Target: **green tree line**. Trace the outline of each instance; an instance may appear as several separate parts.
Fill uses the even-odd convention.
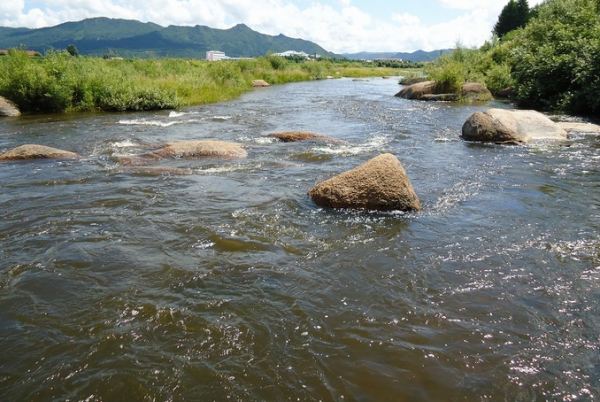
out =
[[[427,66],[426,70],[432,79],[437,81],[440,90],[458,88],[462,82],[471,81],[484,83],[494,94],[510,87],[518,105],[537,109],[563,111],[580,114],[600,115],[600,34],[600,0],[547,0],[530,10],[526,1],[511,0],[504,9],[495,26],[492,38],[479,49],[469,49],[458,45],[451,54],[442,56],[438,61]],[[522,16],[518,23],[507,27],[505,22],[513,14],[526,5],[529,12],[519,11]]]

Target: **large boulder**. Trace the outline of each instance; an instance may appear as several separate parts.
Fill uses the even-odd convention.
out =
[[[436,82],[434,81],[423,81],[407,86],[400,91],[394,96],[401,97],[407,99],[412,99],[419,100],[425,95],[433,94],[435,90]]]
[[[410,211],[420,211],[420,202],[404,169],[400,162],[394,155],[386,153],[372,159],[357,168],[350,170],[314,186],[308,193],[316,204],[323,207],[361,209],[387,211],[393,210]]]
[[[527,144],[533,140],[556,139],[566,139],[567,135],[566,131],[542,113],[536,111],[526,110],[490,109],[484,112],[477,112],[470,116],[464,124],[462,128],[462,138],[468,141],[489,142],[505,144]]]
[[[462,92],[461,96],[469,99],[473,101],[488,101],[493,99],[493,95],[483,84],[477,83],[464,83],[462,86]]]
[[[436,93],[436,81],[425,81],[406,86],[394,96],[396,96],[408,99],[432,101],[455,101],[461,99],[461,98],[473,101],[487,101],[493,99],[491,92],[483,85],[478,83],[466,83],[462,84],[461,93]]]
[[[285,132],[273,133],[269,134],[270,137],[274,137],[284,142],[293,142],[310,140],[317,141],[335,141],[334,139],[325,136],[304,131],[287,131]]]
[[[0,116],[9,117],[17,117],[21,115],[21,114],[18,108],[12,102],[5,98],[1,96],[0,97]]]
[[[77,159],[81,157],[76,153],[55,148],[34,144],[25,144],[12,149],[0,155],[0,161],[5,161],[14,160],[51,158],[54,159]]]
[[[247,152],[238,144],[229,142],[214,140],[199,140],[195,141],[185,141],[168,143],[162,148],[152,153],[161,157],[216,157],[239,158],[247,158]]]

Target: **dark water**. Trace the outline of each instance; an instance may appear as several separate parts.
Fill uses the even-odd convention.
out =
[[[76,161],[13,162],[0,164],[0,401],[21,401],[584,401],[600,399],[600,138],[580,135],[567,142],[518,147],[468,144],[459,140],[460,128],[467,117],[475,111],[507,104],[461,105],[413,102],[393,97],[399,88],[395,80],[373,79],[365,83],[344,79],[273,87],[248,94],[237,101],[170,112],[37,117],[0,120],[0,151],[28,142],[76,151],[85,157]],[[311,202],[305,193],[316,183],[362,163],[386,151],[400,158],[421,200],[423,211],[415,214],[359,212],[323,210]],[[188,139],[220,139],[244,143],[250,156],[245,160],[199,159],[164,160],[155,165],[169,169],[136,168],[117,163],[121,157],[143,153],[151,144]],[[328,135],[347,143],[277,143],[264,135],[284,130],[305,130]]]

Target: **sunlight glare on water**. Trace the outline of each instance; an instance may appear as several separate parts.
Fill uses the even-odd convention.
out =
[[[30,142],[76,151],[83,159],[4,162],[0,167],[0,399],[4,401],[287,401],[469,401],[596,400],[599,394],[600,209],[598,136],[576,135],[566,144],[547,143],[523,147],[470,144],[459,139],[463,122],[475,111],[512,105],[500,102],[482,104],[420,103],[392,96],[400,89],[396,81],[373,78],[362,83],[343,79],[275,86],[244,95],[239,100],[167,112],[33,116],[0,121],[0,152]],[[306,194],[314,184],[357,166],[386,151],[396,155],[405,167],[424,209],[418,213],[328,210],[317,207]],[[142,159],[165,142],[212,139],[241,143],[249,154],[247,159],[192,158]],[[295,130],[327,135],[336,141],[282,143],[267,134]]]

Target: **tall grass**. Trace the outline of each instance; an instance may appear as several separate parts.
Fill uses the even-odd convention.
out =
[[[107,111],[124,111],[170,109],[189,105],[211,103],[234,98],[251,89],[251,80],[262,79],[273,84],[323,79],[329,76],[397,75],[399,70],[389,69],[364,68],[351,63],[339,65],[330,61],[312,61],[296,63],[274,55],[246,60],[212,62],[168,58],[162,59],[139,59],[111,60],[72,56],[66,52],[50,52],[43,57],[30,57],[19,50],[11,50],[7,56],[0,57],[0,94],[14,102],[24,113],[49,112],[66,112],[100,110]]]

